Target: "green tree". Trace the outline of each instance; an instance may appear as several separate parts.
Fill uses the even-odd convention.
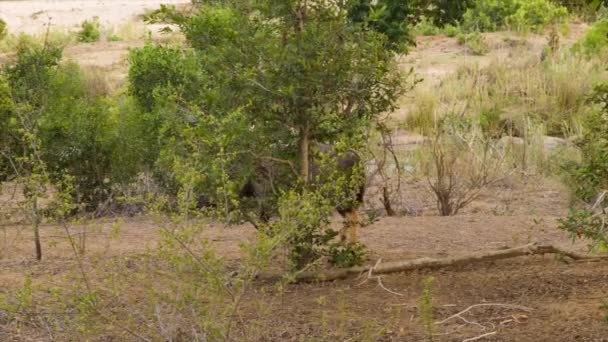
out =
[[[202,5],[191,15],[184,15],[166,5],[149,17],[151,21],[167,21],[177,24],[186,37],[191,49],[174,58],[177,62],[185,53],[196,68],[189,66],[186,74],[176,73],[175,84],[158,83],[151,92],[158,94],[150,102],[162,115],[160,164],[170,165],[172,173],[182,185],[182,193],[186,203],[192,203],[194,194],[199,188],[214,194],[216,202],[226,211],[235,204],[239,188],[250,175],[258,174],[261,169],[270,170],[277,181],[268,186],[276,199],[288,189],[308,189],[312,180],[310,161],[317,159],[312,147],[318,142],[332,144],[343,150],[362,146],[375,117],[381,113],[392,109],[403,90],[403,77],[393,60],[394,52],[386,47],[393,42],[399,42],[405,31],[389,31],[369,28],[379,15],[369,12],[369,20],[353,20],[351,5],[278,0],[260,3],[244,1],[218,2]],[[144,67],[151,72],[131,73],[131,94],[145,94],[153,82],[138,82],[134,75],[142,79],[154,78],[152,68]],[[194,78],[198,90],[196,97],[183,92]],[[304,239],[311,239],[316,234],[305,234]],[[141,67],[135,63],[131,68]]]
[[[116,125],[107,114],[107,107],[103,96],[88,88],[86,78],[78,65],[71,63],[61,63],[63,49],[50,43],[40,44],[22,40],[19,45],[15,60],[5,66],[2,72],[6,81],[2,93],[3,102],[13,106],[13,110],[2,110],[4,118],[3,133],[5,137],[3,148],[8,159],[17,160],[23,157],[33,158],[28,150],[34,142],[37,146],[34,160],[43,164],[48,181],[57,182],[67,174],[74,176],[74,194],[79,201],[94,209],[97,204],[107,198],[112,176],[111,157],[115,144],[112,132]],[[15,168],[11,167],[7,176],[16,176]]]

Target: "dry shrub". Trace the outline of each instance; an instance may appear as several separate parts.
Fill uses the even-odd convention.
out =
[[[431,190],[436,198],[439,214],[443,216],[455,215],[478,197],[483,190],[503,179],[506,174],[504,166],[505,156],[497,150],[491,140],[485,138],[480,128],[461,118],[448,115],[440,124],[432,139],[425,146],[428,159],[423,161],[423,168]]]
[[[85,77],[85,85],[88,95],[92,98],[109,95],[112,91],[112,87],[109,80],[108,73],[104,68],[96,66],[90,66],[86,67],[82,67],[83,72]]]

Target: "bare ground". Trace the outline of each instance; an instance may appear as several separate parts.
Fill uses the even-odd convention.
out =
[[[608,327],[599,308],[608,291],[608,262],[566,262],[550,256],[535,256],[428,271],[409,272],[382,276],[384,289],[373,279],[364,282],[366,276],[328,283],[291,285],[281,292],[276,292],[269,280],[259,280],[244,305],[245,320],[250,320],[263,327],[262,341],[339,340],[359,341],[372,339],[384,341],[423,341],[425,334],[417,309],[417,300],[421,296],[423,280],[430,276],[436,278],[432,293],[434,319],[438,322],[471,305],[493,303],[526,306],[531,312],[493,306],[484,306],[473,309],[462,317],[472,323],[456,318],[435,327],[435,341],[459,341],[486,333],[497,332],[484,340],[496,341],[608,341]],[[386,217],[361,229],[361,239],[368,248],[372,264],[381,257],[383,261],[411,259],[428,256],[445,257],[479,251],[493,250],[535,242],[558,245],[568,250],[585,252],[587,247],[583,243],[572,244],[568,237],[556,228],[556,219],[564,214],[567,207],[567,198],[550,183],[536,183],[512,191],[509,213],[497,214],[493,208],[505,198],[488,196],[481,199],[462,215],[453,217],[435,217],[431,206],[418,217]],[[47,225],[42,229],[45,259],[39,264],[32,261],[32,238],[28,227],[6,226],[0,228],[0,293],[21,287],[26,273],[47,283],[61,283],[74,262],[63,228]],[[159,229],[166,221],[145,217],[87,221],[87,254],[93,256],[134,258],[148,248],[153,248],[159,240]],[[239,243],[254,238],[255,230],[248,225],[228,227],[213,222],[204,233],[213,248],[230,264],[241,259]],[[257,309],[261,302],[265,306],[263,314]],[[79,227],[71,227],[73,233],[79,232]],[[42,332],[37,340],[46,340]],[[496,193],[498,189],[491,189],[488,193]]]

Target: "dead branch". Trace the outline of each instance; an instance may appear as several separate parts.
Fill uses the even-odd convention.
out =
[[[384,290],[394,295],[400,296],[404,296],[405,295],[391,290],[386,287],[385,286],[382,281],[382,276],[378,275],[374,275],[372,274],[375,269],[380,265],[382,258],[378,259],[374,267],[370,268],[366,279],[362,282],[357,285],[358,286],[362,285],[368,281],[368,280],[373,279],[377,280],[378,286]]]
[[[434,323],[438,325],[442,324],[454,318],[462,318],[461,314],[462,315],[466,313],[472,309],[477,307],[490,306],[496,306],[501,307],[518,310],[529,312],[530,312],[534,309],[528,307],[516,305],[497,303],[485,303],[481,304],[478,304],[472,305],[465,309],[441,321]]]
[[[463,342],[470,342],[482,339],[483,338],[495,335],[498,333],[495,330],[494,332],[486,333],[476,337],[470,338],[466,338],[468,339],[463,340]]]
[[[440,259],[432,258],[423,258],[411,260],[387,262],[373,267],[368,265],[333,271],[309,272],[305,272],[296,277],[296,282],[332,281],[367,272],[369,272],[372,267],[375,274],[384,274],[423,269],[431,269],[462,265],[513,258],[522,256],[552,254],[556,254],[565,256],[574,260],[595,260],[606,259],[607,257],[596,257],[583,255],[567,251],[551,245],[540,245],[533,243],[526,245],[507,249],[473,253],[471,254]]]

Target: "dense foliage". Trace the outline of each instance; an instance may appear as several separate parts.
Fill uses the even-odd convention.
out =
[[[581,150],[582,158],[579,163],[571,163],[566,165],[566,173],[568,182],[577,198],[590,203],[587,207],[580,209],[573,209],[569,216],[560,222],[560,227],[570,233],[573,238],[587,238],[594,242],[592,246],[596,248],[608,248],[608,238],[605,231],[606,213],[604,208],[607,200],[605,191],[608,190],[608,85],[602,84],[596,87],[593,99],[599,106],[598,110],[590,114],[585,122],[585,133],[578,144]]]
[[[547,0],[480,0],[474,2],[463,16],[463,27],[468,30],[493,31],[507,27],[511,27],[520,31],[540,31],[549,24],[563,20],[568,12],[566,8],[555,4]]]
[[[244,2],[201,5],[193,15],[184,15],[167,6],[150,16],[148,20],[175,23],[185,35],[191,49],[181,49],[159,46],[149,46],[131,51],[130,91],[154,123],[150,128],[160,133],[157,166],[166,169],[179,186],[180,203],[191,209],[203,195],[227,221],[233,220],[238,213],[251,217],[250,210],[264,208],[283,217],[294,208],[280,209],[292,202],[289,193],[312,205],[311,211],[299,210],[300,222],[290,241],[295,264],[299,267],[325,253],[318,246],[329,243],[323,232],[329,212],[315,208],[313,199],[323,194],[331,209],[353,196],[346,189],[356,188],[350,176],[319,180],[312,170],[321,160],[315,146],[318,141],[335,146],[337,153],[362,146],[375,117],[384,111],[392,109],[403,89],[402,78],[393,60],[393,50],[402,51],[408,36],[404,21],[408,9],[397,2],[359,3],[354,6],[306,6],[284,1],[259,4]],[[247,183],[257,190],[256,200],[250,201],[239,196]],[[328,192],[325,183],[340,190]],[[346,253],[339,248],[332,248],[337,253]],[[253,208],[244,207],[249,201]]]
[[[415,18],[419,18],[423,16],[427,18],[432,18],[432,22],[437,26],[442,27],[448,24],[456,24],[462,20],[463,16],[467,9],[473,5],[475,1],[473,0],[413,0],[410,5]]]
[[[588,56],[597,55],[605,51],[608,46],[608,19],[602,19],[597,21],[573,47],[573,51],[584,54]]]
[[[91,92],[83,73],[77,65],[69,63],[61,63],[62,51],[60,47],[47,44],[41,45],[25,41],[19,47],[14,62],[7,64],[1,73],[6,81],[2,84],[4,127],[3,133],[6,137],[3,141],[3,163],[4,179],[11,179],[28,173],[28,163],[23,163],[23,157],[31,152],[32,135],[37,141],[35,149],[51,178],[58,181],[68,174],[75,178],[75,191],[83,204],[92,206],[107,198],[111,176],[111,156],[114,145],[111,127],[113,123],[107,112],[107,108],[102,95]]]

